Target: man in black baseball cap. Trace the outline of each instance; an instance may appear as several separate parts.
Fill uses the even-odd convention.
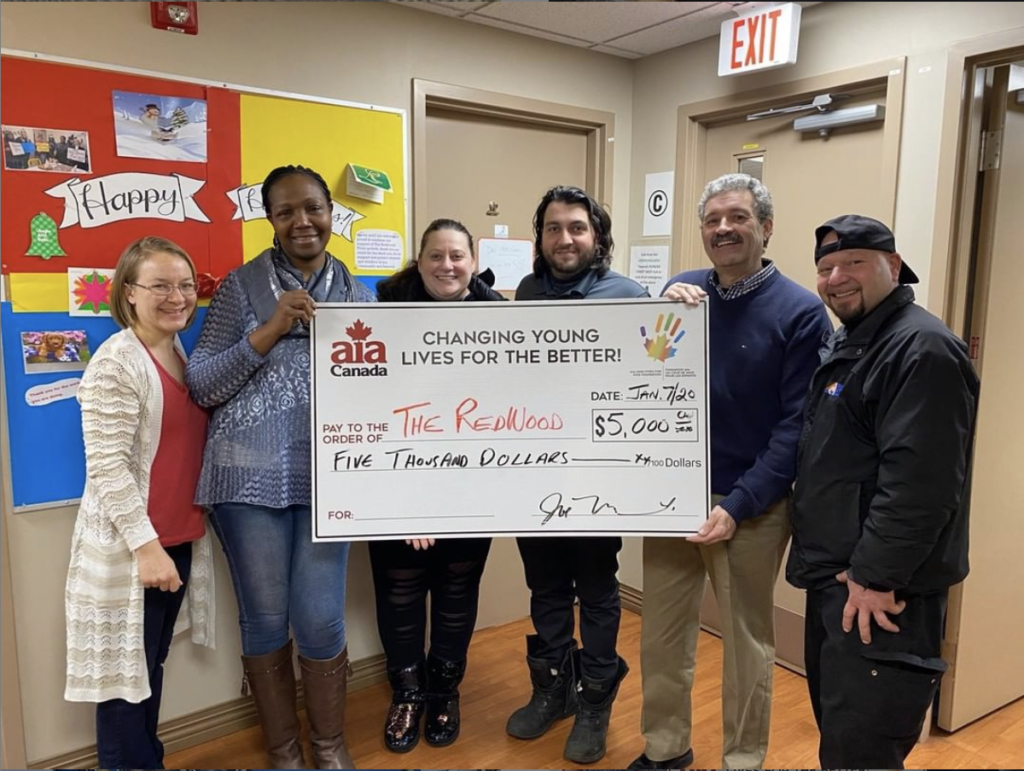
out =
[[[817,228],[815,232],[816,243],[814,257],[818,270],[818,292],[825,304],[847,325],[856,324],[861,318],[869,313],[899,285],[919,283],[918,277],[897,252],[894,234],[884,223],[862,215],[850,214],[833,218]]]
[[[964,344],[939,319],[914,303],[912,284],[919,280],[897,253],[892,231],[876,219],[846,214],[828,221],[815,230],[819,295],[845,324],[831,338],[808,390],[790,518],[793,538],[786,572],[788,582],[808,591],[805,618],[805,669],[814,714],[820,731],[819,761],[822,768],[901,768],[916,742],[946,666],[942,658],[942,635],[949,588],[968,574],[968,485],[979,385]]]

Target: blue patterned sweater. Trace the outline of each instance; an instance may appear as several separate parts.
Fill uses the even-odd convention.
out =
[[[254,261],[229,273],[213,298],[196,347],[187,363],[187,383],[197,404],[213,409],[196,503],[208,506],[228,502],[245,503],[276,508],[311,503],[310,338],[290,335],[281,338],[265,357],[256,352],[247,338],[259,324],[245,288],[247,280],[256,278]],[[376,302],[375,294],[361,282],[353,279],[356,302]]]

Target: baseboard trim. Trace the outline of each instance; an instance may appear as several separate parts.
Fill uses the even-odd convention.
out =
[[[619,589],[620,593],[620,599],[622,607],[642,616],[643,595],[642,591],[633,587],[620,583]]]
[[[254,726],[258,723],[254,704],[249,696],[231,700],[163,723],[158,732],[168,755]],[[776,606],[776,659],[778,664],[803,676],[803,618],[791,611]],[[348,690],[356,692],[386,681],[386,657],[381,653],[352,662]],[[27,764],[29,769],[89,769],[98,767],[98,760],[95,744],[80,749]],[[643,590],[620,583],[620,597],[623,608],[642,615]],[[721,636],[716,624],[703,622],[707,614],[717,619],[716,613],[702,614],[702,628],[712,634]],[[304,707],[301,681],[297,685],[299,710]],[[713,594],[709,592],[704,600],[713,602]]]
[[[776,631],[776,663],[781,666],[801,676],[807,675],[803,666],[804,658],[804,620],[802,616],[787,609],[776,606],[774,610]],[[707,591],[705,596],[701,614],[701,629],[721,638],[717,605],[715,602],[713,592]],[[620,599],[623,607],[642,616],[643,598],[642,590],[620,583]]]
[[[170,754],[258,725],[258,719],[252,697],[246,696],[231,700],[163,723],[159,729],[159,735],[165,746],[166,753]],[[366,657],[352,663],[348,689],[354,693],[386,680],[385,656],[381,653]],[[97,750],[95,744],[73,751],[28,764],[29,769],[89,769],[98,767]],[[297,685],[298,706],[300,710],[305,707],[301,680]]]

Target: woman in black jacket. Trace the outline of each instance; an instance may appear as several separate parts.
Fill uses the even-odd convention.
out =
[[[466,655],[476,621],[480,582],[490,545],[490,538],[422,539],[399,541],[371,541],[369,547],[376,597],[378,627],[387,659],[387,673],[394,693],[385,726],[384,742],[392,752],[409,752],[420,739],[420,719],[426,710],[425,738],[430,745],[447,746],[456,740],[460,731],[459,687],[466,668]],[[477,275],[472,236],[464,225],[455,220],[434,220],[423,234],[417,260],[377,286],[379,302],[418,302],[501,301],[505,299],[491,288],[492,274]],[[430,654],[424,658],[427,594],[431,594]]]

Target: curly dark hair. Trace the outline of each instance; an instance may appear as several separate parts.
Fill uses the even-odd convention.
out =
[[[542,252],[542,242],[545,212],[552,202],[582,206],[587,210],[590,223],[595,235],[595,254],[589,268],[602,275],[608,271],[611,263],[614,242],[611,233],[611,217],[599,203],[582,189],[571,186],[554,186],[546,192],[539,205],[534,216],[535,248],[534,275],[540,277],[548,268]]]

